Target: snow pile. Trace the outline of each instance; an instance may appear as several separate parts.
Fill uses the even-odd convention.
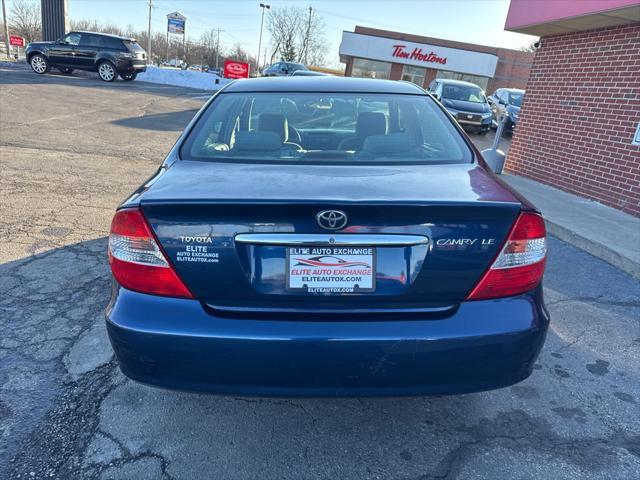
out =
[[[217,75],[209,73],[187,70],[167,69],[149,65],[145,72],[141,72],[137,77],[138,80],[146,82],[179,86],[197,89],[214,91],[220,88],[231,80],[222,78]],[[215,80],[219,80],[218,84]]]

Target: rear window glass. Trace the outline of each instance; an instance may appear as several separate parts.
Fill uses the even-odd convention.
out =
[[[94,47],[99,48],[103,48],[103,42],[102,37],[94,35],[83,34],[80,42],[80,46]]]
[[[387,164],[414,162],[419,163],[468,163],[472,161],[471,151],[457,130],[429,96],[421,95],[400,95],[332,93],[221,93],[207,108],[186,139],[181,149],[181,156],[185,159],[220,161],[252,161],[261,162],[284,161],[295,163],[356,163],[369,162]]]
[[[130,52],[136,53],[140,52],[144,52],[144,49],[136,42],[127,41],[123,41],[124,44]]]
[[[102,40],[104,47],[114,49],[121,49],[123,48],[123,44],[122,40],[116,38],[104,36],[103,35]]]

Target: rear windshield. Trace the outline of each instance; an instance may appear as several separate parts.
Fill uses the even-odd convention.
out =
[[[129,51],[135,53],[140,52],[144,52],[144,50],[137,42],[125,41],[123,42]]]
[[[181,149],[181,157],[187,159],[218,161],[259,162],[284,161],[294,163],[354,163],[369,162],[386,164],[403,163],[468,163],[472,161],[471,151],[460,134],[431,98],[424,95],[402,95],[335,93],[221,93],[207,108],[187,137]]]

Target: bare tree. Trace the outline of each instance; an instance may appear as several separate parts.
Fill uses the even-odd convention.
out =
[[[24,37],[27,43],[42,39],[41,17],[40,8],[40,2],[33,0],[14,0],[8,16],[8,22],[12,33]]]
[[[271,10],[267,27],[271,35],[272,49],[272,61],[277,57],[283,58],[281,60],[302,62],[306,59],[309,64],[322,64],[328,47],[324,35],[324,23],[321,17],[311,8],[307,9],[299,7],[279,7]]]
[[[95,20],[86,20],[88,19],[75,20],[71,19],[70,22],[70,27],[72,31],[88,31],[101,32],[101,25]]]
[[[245,62],[249,64],[252,71],[257,71],[257,62],[255,57],[251,56],[248,52],[243,49],[239,43],[236,43],[233,47],[228,53],[227,58],[232,60]]]
[[[529,43],[518,48],[519,51],[528,52],[535,52],[537,48],[536,45],[538,41],[534,40]]]
[[[223,55],[222,51],[218,52],[216,48],[218,44],[218,33],[216,29],[211,29],[206,31],[201,35],[200,39],[200,43],[203,47],[205,51],[205,59],[204,63],[210,66],[214,66],[216,63],[221,64],[223,60]],[[218,62],[215,61],[217,57]]]

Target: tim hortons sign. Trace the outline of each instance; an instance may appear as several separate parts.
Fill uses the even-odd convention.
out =
[[[392,56],[395,57],[405,59],[415,60],[428,63],[437,63],[443,65],[447,63],[447,57],[443,57],[436,55],[433,51],[428,53],[423,52],[422,48],[416,47],[411,51],[406,50],[406,45],[397,44],[393,46],[393,51]]]

